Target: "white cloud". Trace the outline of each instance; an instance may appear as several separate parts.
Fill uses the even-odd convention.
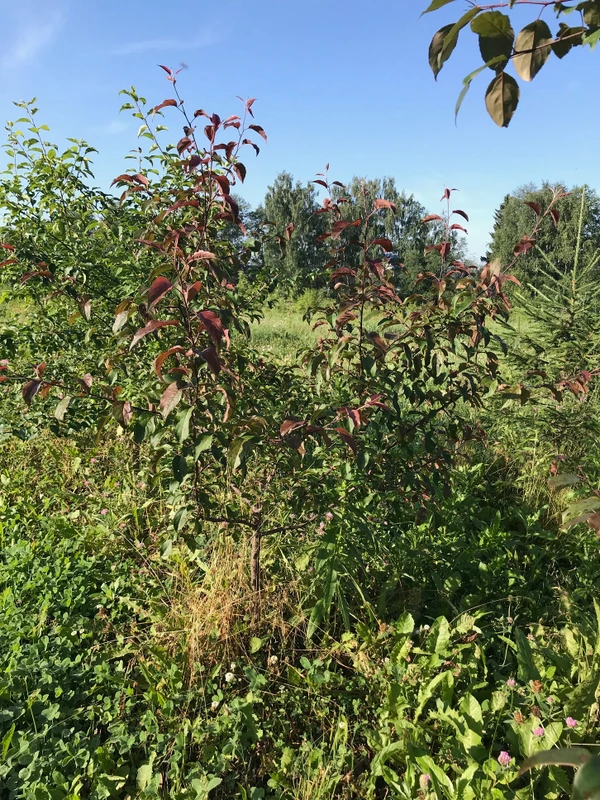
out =
[[[104,127],[103,132],[108,135],[117,135],[124,132],[130,127],[130,123],[122,120],[114,120]]]
[[[6,71],[19,69],[34,61],[41,52],[55,41],[64,24],[66,15],[64,5],[55,3],[50,3],[42,7],[37,3],[30,0],[15,6],[13,4],[11,18],[3,22],[3,47],[0,56],[0,70]]]
[[[192,39],[171,39],[163,38],[149,39],[127,42],[115,49],[114,53],[117,55],[132,55],[149,52],[186,51],[211,46],[219,41],[219,37],[211,31],[206,31]]]

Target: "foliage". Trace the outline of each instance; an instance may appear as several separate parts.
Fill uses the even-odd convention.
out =
[[[515,244],[529,233],[536,210],[548,207],[555,195],[560,193],[560,198],[554,205],[555,216],[547,215],[537,233],[535,246],[521,255],[513,270],[525,286],[532,284],[540,289],[550,287],[555,279],[572,270],[578,247],[580,262],[591,261],[600,244],[600,202],[596,193],[585,187],[575,187],[570,190],[560,186],[554,187],[545,182],[540,189],[532,185],[520,187],[515,193],[506,196],[495,214],[495,220],[488,260],[499,259],[504,265],[512,261]],[[580,214],[583,194],[585,198],[582,226],[580,226]],[[546,279],[550,260],[552,279]]]
[[[498,126],[508,127],[519,104],[520,90],[517,80],[505,70],[511,65],[520,79],[527,82],[532,81],[553,54],[562,60],[574,47],[588,46],[593,50],[600,37],[600,5],[597,0],[562,2],[542,0],[534,5],[540,6],[540,13],[516,34],[513,24],[520,16],[520,12],[531,4],[531,0],[503,0],[485,5],[473,4],[456,22],[445,25],[434,36],[429,47],[429,64],[436,78],[456,47],[461,32],[469,27],[477,38],[483,64],[465,77],[456,108],[457,114],[473,80],[488,68],[495,72],[495,76],[487,88],[485,98],[487,111]],[[423,13],[435,12],[455,0],[431,0]],[[543,14],[553,10],[559,20],[554,36]]]

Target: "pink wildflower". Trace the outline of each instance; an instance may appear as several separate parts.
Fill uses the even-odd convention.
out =
[[[328,521],[331,521],[333,518],[333,514],[331,511],[327,511],[329,512],[326,512],[325,516]]]
[[[108,513],[108,509],[104,508],[99,512],[103,515],[106,515]]]
[[[420,778],[420,782],[421,788],[425,789],[428,785],[431,779],[431,777],[429,773],[424,773]]]
[[[516,686],[516,682],[515,679],[511,678],[506,681],[506,685],[511,688],[513,688]]]
[[[512,757],[510,755],[507,751],[501,751],[497,759],[499,764],[504,767],[508,767],[512,761]]]
[[[544,736],[545,732],[545,730],[543,726],[540,725],[536,727],[532,730],[533,735],[540,737]]]
[[[546,698],[546,702],[551,705],[554,701],[552,696],[550,696]]]
[[[576,727],[577,727],[578,723],[575,719],[569,716],[565,720],[567,727],[572,729]]]
[[[93,464],[97,462],[97,459],[94,457],[93,456],[90,460],[90,464],[91,463]]]

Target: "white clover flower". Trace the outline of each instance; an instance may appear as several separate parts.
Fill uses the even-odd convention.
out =
[[[232,662],[230,665],[230,670],[231,672],[235,672],[236,668],[236,666],[235,662]]]
[[[272,655],[269,659],[269,664],[274,665],[276,665],[278,662],[278,657],[274,655]]]
[[[211,710],[216,710],[219,706],[219,702],[215,700],[216,701],[212,701],[211,706]]]
[[[224,677],[226,683],[231,683],[235,678],[234,674],[231,672],[227,672]]]

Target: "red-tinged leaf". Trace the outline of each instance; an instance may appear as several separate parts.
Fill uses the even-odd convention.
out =
[[[242,145],[249,145],[253,147],[257,156],[258,156],[260,152],[260,148],[253,142],[251,140],[246,138],[242,141]]]
[[[387,412],[391,412],[391,410],[388,405],[387,405],[379,399],[382,395],[375,395],[367,401],[366,405],[378,408]]]
[[[263,128],[259,125],[255,124],[252,124],[247,127],[252,130],[256,132],[266,141],[267,141],[267,136]]]
[[[241,126],[241,122],[238,120],[234,120],[236,121],[226,122],[225,122],[223,126],[225,130],[226,129],[230,127],[233,127],[239,130]]]
[[[174,204],[166,209],[164,213],[167,214],[179,209],[183,207],[192,207],[196,208],[199,207],[199,201],[194,199],[187,200],[182,200],[178,201]]]
[[[332,184],[333,185],[337,186],[345,190],[346,188],[344,184],[343,184],[339,181],[333,181]]]
[[[330,279],[331,281],[335,280],[341,276],[346,275],[350,275],[355,278],[356,274],[355,271],[348,267],[340,267],[332,272]]]
[[[216,376],[220,373],[222,366],[216,350],[214,347],[211,346],[201,351],[200,354],[204,360],[205,360],[213,374]]]
[[[167,386],[160,399],[160,408],[163,418],[167,418],[177,405],[181,399],[183,393],[176,381]]]
[[[214,142],[216,131],[215,127],[212,125],[208,125],[206,126],[205,127],[204,132],[207,138],[211,143]]]
[[[42,382],[39,380],[29,380],[22,388],[22,394],[23,398],[27,405],[30,405],[34,397],[39,390]]]
[[[385,252],[392,252],[394,248],[392,243],[389,239],[385,238],[380,238],[373,240],[370,244],[370,246],[380,245]]]
[[[196,281],[193,285],[189,286],[185,289],[185,296],[187,303],[192,302],[202,287],[202,283],[200,281]]]
[[[328,185],[325,181],[320,179],[312,180],[314,181],[312,182],[320,185],[327,189],[328,189]]]
[[[170,76],[172,75],[172,70],[166,66],[162,65],[159,64],[158,66],[162,69]]]
[[[397,208],[395,204],[390,201],[386,200],[382,198],[377,198],[374,203],[374,210],[383,209],[388,209],[395,213],[397,212]]]
[[[83,392],[87,394],[91,388],[93,384],[93,377],[90,373],[86,373],[83,377],[79,379],[79,383],[81,388]]]
[[[347,416],[351,419],[356,428],[361,428],[362,422],[359,411],[355,409],[346,409]]]
[[[237,203],[233,197],[229,194],[223,194],[223,199],[230,209],[233,216],[235,222],[239,222],[239,207]]]
[[[230,333],[228,328],[224,328],[223,331],[223,337],[226,343],[226,349],[229,350],[231,345]]]
[[[286,436],[295,430],[297,430],[305,426],[306,422],[302,420],[295,418],[286,418],[280,426],[280,437],[285,437]]]
[[[153,116],[162,109],[171,106],[176,108],[178,104],[176,100],[172,98],[165,100],[161,103],[152,109],[152,114]]]
[[[339,220],[334,223],[331,233],[331,238],[337,239],[346,228],[353,227],[359,227],[363,221],[359,220],[349,221]]]
[[[159,354],[154,361],[153,366],[154,370],[158,377],[161,381],[163,380],[162,373],[162,368],[166,360],[172,355],[176,353],[182,353],[186,352],[184,347],[178,345],[171,348]]]
[[[41,277],[49,279],[52,278],[52,273],[46,270],[40,270],[28,272],[22,275],[20,279],[20,283],[23,284],[29,280],[34,277]]]
[[[339,329],[343,328],[347,323],[355,319],[356,319],[356,315],[350,310],[346,310],[339,315],[336,320],[336,328]]]
[[[285,231],[286,237],[289,241],[291,239],[294,228],[295,227],[293,222],[290,222],[286,227]]]
[[[133,181],[133,176],[129,174],[122,174],[118,176],[112,181],[111,186],[115,185],[117,183],[123,183],[121,182],[132,183]]]
[[[91,317],[91,300],[87,297],[82,297],[78,302],[78,307],[81,315],[86,321],[90,321]]]
[[[421,220],[421,224],[423,224],[427,223],[431,221],[443,221],[443,220],[441,216],[436,214],[431,214],[426,216]]]
[[[206,330],[216,347],[218,346],[223,336],[223,325],[221,320],[216,313],[210,310],[206,310],[198,312],[198,316],[202,322]]]
[[[559,212],[558,210],[553,208],[550,211],[551,216],[556,228],[558,224],[560,217]]]
[[[223,195],[230,195],[230,184],[226,176],[222,175],[213,175],[213,179],[217,182],[220,188]]]
[[[154,306],[173,288],[173,284],[165,276],[158,276],[153,282],[148,293],[148,308],[150,309]]]
[[[194,118],[196,118],[199,116],[203,116],[207,118],[208,119],[210,119],[210,115],[204,110],[203,109],[199,109],[194,112]]]
[[[450,199],[451,193],[456,191],[458,190],[454,188],[452,189],[446,188],[443,195],[441,199],[441,201]]]
[[[18,259],[14,258],[9,258],[0,262],[0,268],[18,263]]]
[[[130,349],[134,347],[138,342],[147,335],[156,331],[157,330],[167,326],[174,326],[178,325],[178,322],[174,320],[152,320],[143,327],[139,329],[135,334],[130,345]]]
[[[2,248],[10,251],[13,252],[15,251],[15,247],[13,245],[2,243],[0,243],[0,248]]]
[[[149,181],[147,177],[139,173],[132,175],[132,179],[138,183],[145,187],[148,187],[149,183]]]
[[[528,206],[535,212],[536,216],[540,216],[541,212],[541,206],[537,202],[529,201],[524,201],[526,206]]]
[[[461,216],[468,222],[469,222],[469,218],[467,214],[463,210],[457,209],[452,211],[452,214],[457,214]]]
[[[185,150],[192,146],[192,141],[190,137],[184,136],[179,141],[176,147],[179,155],[181,156]]]
[[[46,368],[46,362],[42,362],[40,363],[34,367],[34,371],[37,378],[42,378],[45,372]]]
[[[466,229],[461,225],[456,223],[454,223],[450,226],[449,230],[459,230],[465,233],[466,234],[468,233]]]
[[[340,437],[345,443],[352,451],[356,455],[357,451],[357,447],[356,442],[353,436],[345,429],[341,427],[336,427],[335,430],[339,435]]]
[[[153,249],[163,252],[165,248],[163,243],[145,239],[136,239],[137,242]]]
[[[184,171],[188,173],[188,174],[192,172],[195,168],[201,164],[203,160],[201,158],[198,154],[193,154],[184,164]]]
[[[245,165],[240,162],[238,162],[233,165],[233,169],[239,179],[243,183],[245,180],[247,172]]]
[[[536,241],[526,236],[515,246],[513,253],[516,256],[527,253],[534,245]]]
[[[189,262],[205,259],[209,260],[212,259],[216,259],[217,255],[209,251],[204,250],[200,250],[190,255],[187,260]]]

